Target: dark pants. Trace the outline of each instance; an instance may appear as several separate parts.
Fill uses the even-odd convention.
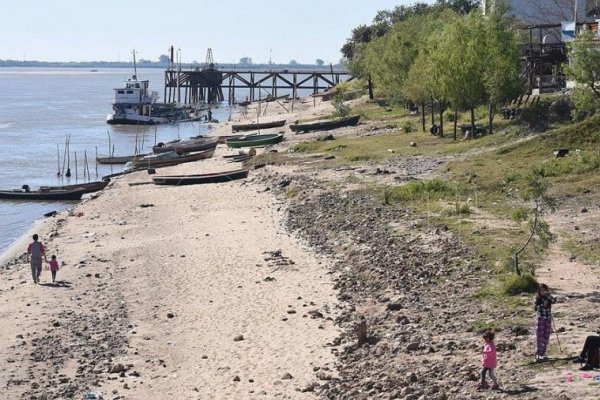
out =
[[[494,368],[489,368],[483,367],[481,371],[481,385],[484,386],[486,382],[485,381],[486,377],[486,373],[490,372],[489,373],[489,375],[492,380],[493,384],[497,386],[497,382],[496,377],[494,372]]]
[[[57,271],[51,271],[52,277],[52,281],[54,282],[56,277]]]
[[[580,357],[580,358],[584,358],[589,361],[589,356],[588,358],[589,352],[590,350],[596,348],[596,349],[600,348],[600,336],[588,336],[585,341],[584,346],[581,352]]]

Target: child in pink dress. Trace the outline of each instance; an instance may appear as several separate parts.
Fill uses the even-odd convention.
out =
[[[499,388],[494,371],[497,365],[497,361],[496,348],[494,341],[494,332],[490,331],[486,331],[483,336],[485,343],[482,352],[481,364],[482,362],[481,381],[478,389],[484,389],[488,388],[486,381],[486,373],[489,372],[489,375],[493,383],[492,389],[497,390]]]
[[[52,255],[51,257],[51,261],[48,262],[50,271],[51,271],[52,277],[52,283],[54,283],[56,278],[56,274],[59,269],[58,260],[57,262],[56,255]]]

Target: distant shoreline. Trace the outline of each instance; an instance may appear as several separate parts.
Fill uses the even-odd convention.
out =
[[[133,68],[133,62],[106,61],[78,62],[71,61],[65,62],[35,61],[0,60],[0,68],[7,67],[27,67],[50,68]],[[332,66],[328,65],[304,64],[261,64],[221,63],[219,64],[214,64],[217,69],[292,69],[305,69],[329,71],[332,67],[336,70],[342,69],[346,69],[344,65],[340,64],[336,64]],[[165,69],[169,67],[169,63],[145,61],[141,62],[137,61],[137,68],[160,68]],[[204,63],[189,63],[180,65],[182,69],[204,68]]]

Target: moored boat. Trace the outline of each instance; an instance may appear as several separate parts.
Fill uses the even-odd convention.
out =
[[[179,153],[186,153],[205,150],[214,149],[217,145],[219,141],[218,137],[200,137],[198,138],[193,138],[164,143],[159,143],[153,147],[153,153],[156,154],[162,153],[170,151],[175,151]]]
[[[124,164],[133,160],[136,156],[132,155],[127,155],[129,156],[101,156],[96,158],[97,162],[100,164]],[[143,154],[137,155],[137,157],[141,157],[149,155],[152,155],[149,153],[147,154]]]
[[[86,192],[86,188],[60,189],[46,189],[30,190],[28,186],[24,185],[22,189],[0,190],[0,199],[21,200],[57,201],[66,200],[80,200],[82,196]]]
[[[272,128],[285,126],[286,120],[276,120],[278,121],[261,122],[242,124],[232,124],[232,132],[240,131],[255,130]]]
[[[155,184],[160,185],[172,185],[176,186],[213,183],[229,182],[229,181],[246,178],[248,175],[248,169],[241,169],[237,170],[223,172],[203,174],[183,175],[161,176],[153,176],[152,179]]]
[[[59,186],[40,186],[39,190],[44,191],[70,190],[83,189],[85,193],[90,193],[98,191],[103,189],[107,186],[111,179],[107,178],[100,181],[87,182],[83,183],[69,185]]]
[[[215,147],[211,149],[202,151],[180,154],[174,151],[167,152],[143,157],[136,157],[132,162],[132,166],[134,169],[139,168],[149,168],[170,166],[188,162],[196,161],[212,157],[215,151]]]
[[[249,147],[260,147],[275,144],[281,142],[283,139],[283,133],[276,134],[252,135],[243,137],[231,139],[227,139],[226,142],[227,146],[232,148]]]
[[[171,103],[157,103],[159,96],[158,92],[149,90],[149,80],[138,80],[134,53],[134,75],[124,83],[123,87],[114,89],[114,96],[112,102],[113,112],[107,116],[106,121],[109,124],[128,125],[152,125],[168,123],[194,121],[201,119],[197,110],[191,107],[184,107]]]
[[[289,124],[289,126],[292,131],[296,133],[304,133],[312,131],[318,131],[329,130],[349,126],[354,126],[358,124],[360,118],[360,114],[355,116],[352,116],[327,120],[322,120],[304,123]]]

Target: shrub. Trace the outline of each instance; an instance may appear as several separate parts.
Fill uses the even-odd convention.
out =
[[[548,125],[549,119],[549,104],[543,101],[537,101],[527,107],[523,108],[519,116],[519,121],[523,124],[527,126],[530,132],[541,132],[545,131]]]
[[[401,128],[404,133],[410,133],[414,131],[415,130],[413,124],[409,121],[405,121]]]
[[[523,208],[518,208],[514,210],[513,209],[511,216],[511,217],[514,221],[521,222],[527,220],[528,216],[528,210],[527,210]]]
[[[560,98],[550,104],[549,108],[550,118],[551,121],[558,122],[571,121],[571,114],[573,110],[574,106],[573,102],[566,96],[561,96]]]
[[[538,287],[538,283],[533,275],[511,275],[505,279],[502,285],[502,293],[506,295],[518,295],[524,293],[535,293]]]

